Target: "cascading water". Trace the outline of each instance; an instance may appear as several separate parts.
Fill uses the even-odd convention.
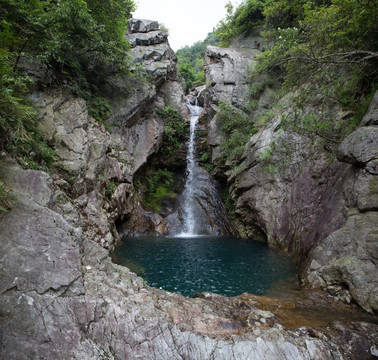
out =
[[[184,231],[177,236],[184,237],[196,236],[196,219],[195,215],[196,211],[195,182],[195,175],[198,167],[196,159],[195,144],[195,132],[199,117],[201,115],[203,108],[199,106],[197,98],[195,98],[195,103],[194,105],[187,99],[186,103],[191,115],[190,122],[190,134],[188,146],[188,150],[186,159],[187,165],[187,176],[184,191],[182,197],[182,207],[183,213]]]

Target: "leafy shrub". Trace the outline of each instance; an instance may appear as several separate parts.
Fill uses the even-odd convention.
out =
[[[11,189],[9,189],[1,180],[0,183],[0,215],[2,211],[3,212],[7,212],[11,207],[10,199],[10,195]]]
[[[209,153],[210,152],[202,152],[204,153],[200,154],[199,161],[201,166],[205,168],[208,172],[211,172],[212,170],[212,166],[211,157]]]
[[[112,180],[106,185],[105,192],[105,196],[109,198],[111,198],[111,197],[118,186],[119,185],[118,181]]]
[[[225,101],[221,101],[219,104],[219,109],[216,118],[217,123],[219,124],[220,130],[223,136],[222,140],[220,144],[221,149],[221,153],[223,160],[227,160],[238,159],[243,154],[244,148],[249,139],[257,130],[253,121],[248,116]]]
[[[163,155],[168,156],[172,154],[176,149],[178,149],[184,136],[186,124],[182,119],[180,114],[177,110],[170,106],[168,106],[163,109],[157,109],[156,112],[163,120],[164,124],[164,131],[163,144],[160,151]]]
[[[129,67],[126,53],[130,47],[124,36],[128,18],[134,7],[133,0],[110,0],[105,2],[100,0],[75,0],[55,1],[33,0],[1,0],[0,34],[0,148],[16,153],[25,159],[24,164],[35,168],[40,164],[49,166],[54,159],[54,153],[37,130],[36,112],[26,99],[30,80],[18,73],[20,60],[24,59],[46,65],[52,72],[55,84],[69,83],[71,89],[75,89],[76,94],[81,95],[87,100],[91,114],[98,119],[103,119],[109,115],[111,108],[104,98],[99,97],[96,84],[103,69],[110,68],[114,71],[127,72]]]
[[[271,1],[269,0],[247,0],[235,8],[234,7],[230,0],[226,5],[227,14],[225,18],[219,22],[214,32],[220,41],[220,45],[226,47],[230,44],[233,39],[239,35],[248,35],[253,28],[262,24],[264,19],[263,11],[265,6]]]
[[[148,172],[146,179],[147,179],[147,184],[144,195],[144,204],[148,207],[157,212],[161,212],[161,203],[165,198],[169,197],[171,198],[177,195],[171,190],[174,183],[173,177],[173,173],[166,169],[156,169],[158,170]]]
[[[372,15],[376,9],[376,3],[353,0],[320,1],[323,7],[309,2],[304,5],[300,15],[302,19],[297,26],[292,27],[287,23],[284,28],[272,29],[270,35],[274,42],[274,46],[259,57],[260,69],[269,70],[273,68],[280,68],[284,74],[284,85],[289,91],[294,86],[299,86],[305,83],[309,83],[313,85],[308,89],[312,94],[319,93],[338,102],[343,106],[353,110],[361,95],[365,93],[376,79],[378,72],[378,45],[374,40],[378,35],[377,17]]]
[[[233,220],[235,220],[236,216],[236,207],[230,196],[229,191],[226,187],[220,194],[221,198],[226,206],[228,214],[230,215]]]

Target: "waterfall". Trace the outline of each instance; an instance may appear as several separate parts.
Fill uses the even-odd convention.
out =
[[[183,231],[179,236],[185,237],[196,236],[196,208],[195,185],[195,176],[198,166],[196,158],[195,145],[195,131],[198,120],[202,112],[203,108],[199,106],[197,98],[195,98],[195,106],[187,99],[186,103],[191,115],[190,120],[190,134],[186,159],[187,165],[187,174],[185,186],[182,197],[183,223]]]

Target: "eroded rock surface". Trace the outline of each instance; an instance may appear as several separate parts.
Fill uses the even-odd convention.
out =
[[[208,46],[205,55],[205,70],[207,78],[207,82],[210,84],[207,88],[211,103],[216,104],[221,100],[227,101],[239,108],[245,108],[248,98],[248,92],[249,76],[247,68],[255,66],[251,56],[257,52],[248,48],[243,51],[239,51],[235,49],[225,49],[214,46]]]
[[[309,106],[301,110],[301,114],[295,113],[289,94],[280,100],[269,122],[263,126],[250,139],[245,148],[244,154],[238,164],[225,163],[221,169],[214,168],[218,176],[226,177],[239,219],[238,229],[241,235],[254,237],[256,232],[255,223],[267,236],[268,242],[287,250],[302,264],[301,273],[304,281],[311,286],[347,288],[355,302],[371,313],[377,309],[377,250],[373,244],[378,242],[376,215],[378,197],[377,180],[377,129],[376,125],[377,93],[374,97],[361,127],[347,137],[338,148],[335,157],[325,140],[314,135],[310,136],[283,125],[283,119],[297,119],[319,111],[314,107]],[[209,142],[213,149],[213,162],[219,164],[219,147],[221,136],[216,121],[217,103],[225,101],[242,111],[246,104],[247,72],[240,64],[244,54],[242,49],[220,49],[207,47],[205,67],[207,85],[205,101],[209,118]],[[254,112],[245,114],[252,119],[265,107],[263,94]],[[334,113],[341,123],[345,118],[345,114],[335,104]],[[238,72],[233,71],[234,64],[238,64]]]
[[[378,141],[376,125],[362,126],[347,137],[338,148],[337,156],[340,161],[351,163],[350,170],[354,173],[349,178],[348,186],[345,190],[345,196],[348,201],[348,208],[347,221],[343,227],[331,234],[317,247],[312,252],[310,258],[316,265],[307,269],[307,278],[312,286],[321,286],[325,287],[334,285],[341,286],[346,285],[355,301],[362,307],[370,312],[377,312],[378,306],[378,217],[377,213],[378,203],[378,185],[377,173]],[[377,92],[362,123],[372,123],[368,119],[374,119],[377,112],[378,104],[376,100]]]
[[[325,326],[314,327],[306,320],[288,325],[287,314],[281,309],[294,309],[299,305],[289,301],[262,300],[247,294],[234,298],[226,298],[210,293],[198,294],[195,300],[147,287],[143,280],[124,267],[112,263],[107,249],[112,247],[117,236],[114,222],[127,216],[136,208],[132,194],[132,179],[135,172],[159,146],[162,134],[162,123],[154,114],[154,106],[178,105],[180,96],[171,61],[157,55],[167,66],[160,71],[161,63],[151,67],[155,82],[137,81],[131,85],[121,79],[110,78],[103,86],[112,103],[115,114],[107,122],[108,129],[91,118],[83,101],[66,96],[59,92],[35,92],[31,98],[40,108],[40,130],[57,152],[56,172],[51,175],[39,171],[23,169],[7,156],[0,158],[0,180],[13,190],[10,211],[0,213],[0,357],[6,359],[182,359],[370,359],[376,355],[377,326],[370,318],[348,324],[337,321]],[[352,164],[338,164],[331,174],[353,174],[340,182],[329,180],[323,166],[304,172],[291,201],[295,205],[315,184],[331,191],[314,194],[314,198],[329,197],[322,216],[334,226],[341,220],[332,217],[337,206],[348,207],[354,211],[342,216],[346,226],[357,230],[355,235],[343,239],[345,246],[341,251],[330,241],[343,233],[333,232],[321,245],[331,252],[328,264],[320,248],[314,251],[308,277],[329,287],[336,282],[348,282],[351,293],[366,310],[374,309],[376,292],[367,279],[366,271],[372,276],[370,264],[376,260],[376,234],[374,228],[365,226],[359,219],[376,219],[374,175],[369,170],[374,159],[365,163],[362,169]],[[276,132],[274,126],[250,142],[251,153],[245,157],[250,167],[228,174],[235,184],[234,192],[257,189],[260,183],[264,191],[259,194],[261,201],[275,200],[270,210],[275,211],[286,202],[286,179],[297,178],[296,167],[288,166],[284,176],[267,181],[264,177],[251,181],[252,173],[247,174],[252,166],[260,164],[259,151],[268,145]],[[278,233],[271,224],[269,211],[257,211],[255,194],[251,192],[244,200],[246,221],[257,221],[274,240],[275,234],[287,233],[285,226],[293,233],[292,223],[302,227],[305,222],[290,222],[292,207],[284,210]],[[158,30],[156,23],[142,20],[131,24],[130,32],[147,34]],[[296,214],[310,212],[309,203],[301,202]],[[287,140],[300,145],[302,140],[288,133]],[[349,261],[362,267],[362,271],[346,265]],[[312,224],[323,224],[316,215]],[[349,258],[349,251],[353,251],[358,258]],[[306,159],[306,155],[298,154],[295,159]],[[173,81],[164,84],[167,75]],[[153,56],[147,56],[147,64],[152,61]]]
[[[371,355],[378,327],[370,322],[347,324],[335,322],[329,328],[315,329],[310,326],[303,326],[296,330],[288,330],[272,304],[268,309],[253,296],[244,295],[236,298],[225,298],[215,294],[205,293],[191,299],[147,287],[140,278],[123,267],[112,263],[107,250],[86,238],[78,227],[73,226],[55,211],[39,203],[41,198],[50,199],[53,195],[50,178],[46,173],[24,170],[9,159],[2,159],[1,168],[7,167],[7,173],[1,172],[1,180],[8,185],[21,176],[25,179],[23,186],[14,186],[14,198],[12,211],[1,215],[0,221],[1,269],[0,353],[2,358],[19,360],[36,358],[53,359],[128,359],[132,358],[159,359],[175,358],[198,359],[325,359],[368,359]]]

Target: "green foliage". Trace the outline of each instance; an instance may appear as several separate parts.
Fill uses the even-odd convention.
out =
[[[233,39],[239,35],[248,35],[254,27],[259,26],[263,24],[264,18],[263,12],[266,5],[272,2],[272,0],[247,0],[235,8],[230,1],[226,4],[227,16],[219,22],[214,32],[220,41],[220,45],[226,47],[230,44]]]
[[[179,49],[176,53],[178,60],[178,70],[185,80],[185,90],[188,92],[192,87],[206,84],[205,83],[204,66],[203,60],[205,53],[206,47],[209,45],[216,45],[218,42],[218,40],[214,33],[209,33],[204,41],[197,42],[191,46],[186,46],[183,48]]]
[[[173,178],[173,173],[166,169],[157,169],[157,170],[149,172],[146,177],[147,181],[146,187],[144,193],[144,204],[149,208],[157,212],[161,212],[161,202],[168,197],[171,198],[177,195],[171,190],[174,183]]]
[[[37,117],[35,109],[29,103],[26,99],[27,87],[30,81],[26,78],[10,71],[7,65],[7,58],[5,58],[1,68],[0,89],[0,147],[11,153],[17,154],[18,157],[24,159],[23,164],[27,167],[35,169],[41,169],[45,166],[50,167],[55,159],[55,152],[48,145],[37,127]]]
[[[274,46],[259,57],[260,70],[270,70],[274,68],[280,68],[284,75],[284,85],[289,91],[292,87],[312,82],[311,93],[320,92],[326,97],[336,99],[342,106],[353,109],[361,94],[365,92],[376,78],[378,73],[378,46],[375,40],[378,35],[378,15],[376,9],[377,4],[373,1],[341,0],[321,1],[321,6],[313,2],[307,1],[297,16],[297,19],[285,24],[285,28],[272,29],[269,34],[275,41]],[[297,26],[291,27],[292,22],[297,22]]]
[[[157,109],[156,112],[164,121],[164,131],[163,144],[160,151],[164,156],[169,156],[177,149],[178,149],[183,139],[186,126],[186,123],[182,119],[179,112],[171,106],[168,106],[163,109]]]
[[[99,119],[107,118],[111,110],[106,100],[98,96],[97,84],[101,82],[101,74],[111,67],[115,71],[127,71],[128,65],[126,53],[130,46],[124,37],[128,17],[135,6],[132,0],[110,0],[105,2],[101,0],[73,0],[57,1],[35,0],[0,0],[0,147],[17,154],[24,159],[23,164],[32,168],[40,168],[39,164],[50,166],[56,155],[44,140],[37,128],[36,112],[26,99],[30,80],[18,73],[20,61],[25,59],[36,66],[43,64],[52,71],[55,82],[61,84],[63,79],[69,82],[78,95],[82,96],[88,101],[90,114]]]
[[[113,180],[106,185],[105,192],[105,196],[109,198],[111,198],[111,197],[118,186],[120,182]]]
[[[164,133],[162,146],[157,154],[150,159],[150,166],[139,171],[134,180],[134,188],[141,197],[141,200],[146,207],[157,212],[161,212],[161,206],[163,201],[168,198],[173,198],[178,195],[172,189],[174,182],[173,175],[175,174],[166,167],[175,166],[175,152],[183,142],[186,124],[181,118],[180,113],[174,108],[168,106],[164,108],[156,110],[156,114],[160,116],[164,122]]]
[[[282,125],[286,127],[314,138],[321,138],[334,147],[350,132],[355,129],[366,110],[365,95],[377,84],[378,70],[378,14],[376,1],[342,0],[299,0],[287,1],[283,0],[269,1],[247,0],[234,9],[230,2],[226,7],[228,11],[226,18],[219,24],[215,32],[223,45],[228,45],[236,35],[247,35],[257,25],[262,28],[269,49],[258,57],[257,71],[253,75],[250,87],[250,109],[255,110],[262,94],[272,98],[268,103],[274,104],[282,94],[296,90],[298,95],[292,100],[297,108],[297,115],[286,118]],[[263,125],[270,121],[274,114],[270,108],[261,112],[255,120],[256,125]],[[336,105],[344,110],[351,111],[351,116],[336,121],[335,114],[337,110]],[[283,87],[279,97],[276,84],[269,83],[269,79],[275,78],[282,82]],[[318,110],[310,114],[301,111],[310,105]]]
[[[5,185],[1,180],[0,182],[0,215],[2,212],[6,212],[11,209],[10,197],[10,193],[12,190]]]
[[[163,23],[159,23],[159,26],[160,30],[168,34],[169,34],[169,30]]]
[[[225,188],[220,194],[221,198],[226,206],[228,214],[229,214],[234,221],[236,218],[236,207],[230,196],[228,189],[229,188]]]
[[[130,0],[110,0],[105,2],[100,0],[75,0],[55,1],[33,0],[0,0],[2,11],[2,20],[7,26],[6,33],[14,36],[7,35],[6,49],[13,51],[15,68],[19,59],[24,53],[36,55],[40,60],[65,74],[68,70],[73,76],[75,71],[85,76],[91,60],[95,60],[97,64],[110,63],[121,67],[125,65],[125,52],[130,46],[124,38],[127,20],[135,4]],[[14,46],[14,41],[19,46]]]
[[[112,112],[112,108],[107,99],[103,97],[99,96],[94,96],[89,98],[87,102],[88,106],[88,111],[89,115],[96,119],[97,121],[102,122],[110,116]]]
[[[206,150],[206,152],[201,153],[199,159],[200,165],[205,168],[208,172],[211,172],[212,170],[212,163],[210,154]]]
[[[257,130],[253,121],[245,114],[235,108],[227,102],[221,101],[219,105],[219,108],[216,119],[223,137],[220,145],[221,149],[221,153],[223,160],[231,160],[239,158],[243,153],[245,145],[249,139]]]

